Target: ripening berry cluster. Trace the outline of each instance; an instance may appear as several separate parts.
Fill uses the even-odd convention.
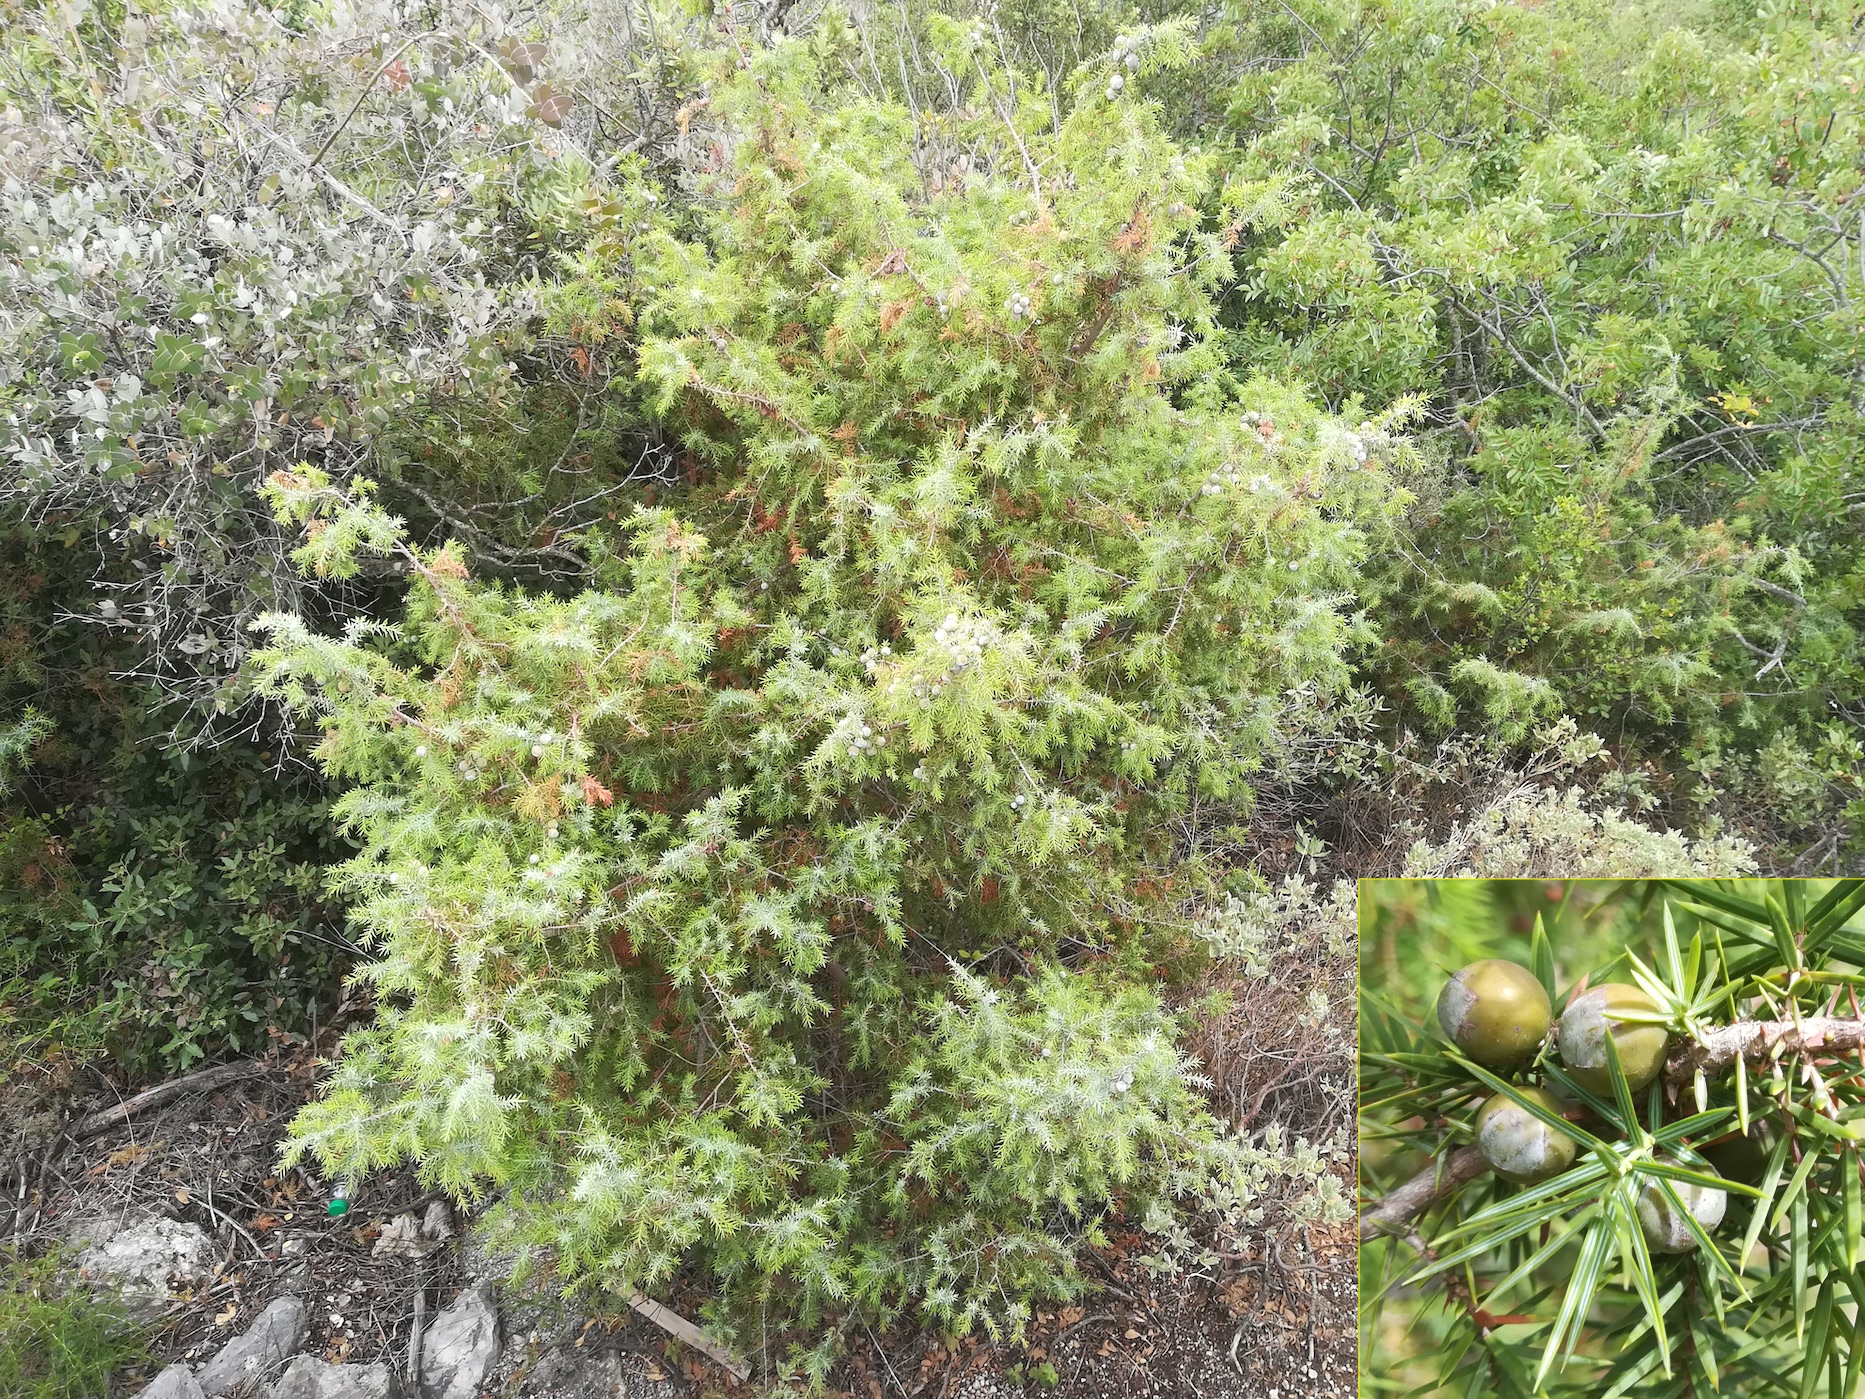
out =
[[[862,757],[888,745],[888,737],[884,734],[876,735],[871,726],[863,722],[860,716],[856,715],[845,719],[837,726],[832,740],[845,746],[850,757]]]
[[[954,612],[947,615],[933,633],[932,646],[926,649],[926,656],[942,663],[937,676],[912,683],[911,692],[924,705],[930,705],[957,676],[977,666],[996,635],[994,627],[986,620],[979,618],[963,618]],[[892,657],[891,647],[882,646],[863,653],[862,660],[871,674],[876,674],[883,663]],[[891,693],[898,689],[901,682],[893,679],[886,688]]]
[[[933,635],[934,645],[945,649],[949,656],[946,668],[950,674],[958,674],[979,663],[987,646],[993,637],[994,630],[988,622],[978,618],[961,618],[956,612],[947,615]]]
[[[534,735],[528,747],[532,759],[543,759],[554,745],[567,737],[550,730],[545,730]],[[484,763],[469,754],[456,765],[461,778],[467,782],[475,782],[487,775]],[[430,749],[424,742],[413,749],[413,757],[418,760],[427,759]]]
[[[1233,464],[1214,470],[1200,489],[1200,495],[1212,496],[1222,494],[1227,490],[1242,487],[1252,494],[1259,493],[1271,485],[1271,478],[1263,474],[1257,474],[1245,482],[1240,471]]]
[[[1118,69],[1123,66],[1130,72],[1137,72],[1141,62],[1137,49],[1137,40],[1123,34],[1116,39],[1113,55],[1113,60],[1116,70],[1109,78],[1106,94],[1109,101],[1117,99],[1125,85],[1125,79]]]
[[[1535,1062],[1553,1026],[1556,1048],[1568,1077],[1589,1091],[1606,1097],[1614,1092],[1607,1044],[1610,1039],[1628,1088],[1635,1093],[1658,1079],[1669,1043],[1667,1029],[1644,1018],[1656,1014],[1657,1005],[1639,988],[1618,982],[1594,986],[1570,997],[1555,1028],[1551,998],[1539,979],[1529,969],[1503,959],[1484,959],[1460,969],[1445,985],[1436,1004],[1440,1027],[1463,1054],[1493,1070],[1507,1073]],[[1500,1177],[1522,1184],[1537,1184],[1564,1173],[1575,1161],[1577,1142],[1545,1119],[1562,1119],[1568,1107],[1547,1088],[1527,1085],[1488,1097],[1474,1121],[1475,1147]],[[1689,1253],[1699,1241],[1663,1187],[1654,1180],[1641,1187],[1636,1209],[1649,1246],[1659,1252]],[[1705,1232],[1720,1224],[1726,1204],[1726,1191],[1678,1180],[1670,1189]],[[1524,1099],[1541,1109],[1541,1116],[1524,1106]]]
[[[1275,446],[1281,444],[1282,438],[1271,415],[1267,412],[1247,411],[1242,414],[1242,423],[1249,428],[1253,428],[1266,446]]]

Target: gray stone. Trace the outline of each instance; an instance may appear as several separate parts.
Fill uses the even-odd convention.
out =
[[[519,1393],[526,1399],[611,1399],[640,1392],[618,1354],[611,1350],[589,1351],[566,1344],[544,1351],[525,1372],[519,1383]]]
[[[493,1282],[485,1280],[467,1289],[433,1319],[423,1339],[420,1375],[423,1399],[476,1399],[499,1354],[499,1322]]]
[[[398,1399],[399,1387],[386,1363],[360,1364],[331,1364],[309,1355],[301,1355],[291,1362],[284,1375],[270,1387],[270,1399]]]
[[[505,1336],[501,1358],[485,1388],[503,1399],[679,1399],[695,1391],[645,1349],[628,1348],[606,1328],[590,1327],[591,1315],[583,1305],[545,1290],[530,1295],[515,1289],[500,1297],[501,1329]],[[645,1321],[634,1332],[637,1345],[649,1331]]]
[[[421,1232],[430,1240],[441,1241],[449,1238],[453,1235],[452,1216],[448,1203],[444,1200],[435,1200],[429,1204],[424,1214],[421,1225]]]
[[[308,1334],[308,1315],[302,1300],[290,1296],[274,1299],[245,1333],[226,1344],[199,1372],[197,1378],[205,1399],[215,1399],[243,1383],[253,1389],[264,1383],[300,1349]]]
[[[140,1399],[203,1399],[202,1392],[187,1364],[176,1363],[166,1368],[141,1391]]]
[[[77,1233],[75,1241],[86,1246],[78,1259],[79,1277],[93,1284],[118,1289],[134,1311],[143,1312],[168,1305],[172,1279],[186,1286],[202,1283],[211,1276],[217,1253],[210,1237],[200,1226],[153,1215],[120,1225],[113,1221],[92,1222]]]

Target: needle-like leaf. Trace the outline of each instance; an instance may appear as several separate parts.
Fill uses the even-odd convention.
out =
[[[1712,1390],[1720,1389],[1720,1376],[1717,1364],[1713,1334],[1710,1328],[1693,1319],[1691,1326],[1692,1344],[1696,1360],[1702,1366],[1707,1383]]]
[[[1733,1283],[1739,1292],[1746,1298],[1749,1292],[1742,1280],[1723,1256],[1715,1241],[1672,1185],[1669,1177],[1651,1168],[1651,1163],[1647,1163],[1643,1171],[1654,1176],[1672,1209],[1683,1221],[1695,1240],[1701,1255],[1709,1266]]]
[[[1551,1003],[1557,1002],[1559,997],[1552,948],[1546,933],[1541,915],[1537,912],[1532,931],[1530,945],[1531,968],[1547,993]]]
[[[1655,1338],[1648,1336],[1639,1344],[1629,1348],[1621,1355],[1606,1376],[1609,1385],[1599,1399],[1617,1399],[1658,1367],[1662,1356]]]
[[[1746,1056],[1738,1054],[1735,1058],[1735,1070],[1737,1101],[1737,1114],[1739,1129],[1745,1137],[1748,1133],[1751,1125],[1746,1062]]]
[[[1790,1235],[1790,1271],[1796,1339],[1804,1335],[1808,1275],[1811,1264],[1807,1201],[1804,1190],[1791,1196],[1789,1211]],[[1796,1180],[1804,1183],[1804,1176],[1797,1173]],[[1814,1159],[1810,1153],[1808,1160]]]
[[[1812,1399],[1814,1391],[1825,1374],[1831,1328],[1834,1298],[1834,1282],[1829,1278],[1820,1288],[1807,1334],[1800,1381],[1799,1399]]]
[[[1788,1141],[1784,1135],[1774,1146],[1765,1167],[1749,1227],[1745,1234],[1738,1260],[1745,1262],[1754,1249],[1764,1229],[1783,1176],[1788,1155]]]
[[[1546,1342],[1542,1358],[1534,1379],[1534,1386],[1538,1391],[1556,1364],[1564,1365],[1572,1352],[1598,1286],[1599,1280],[1610,1257],[1613,1228],[1605,1220],[1596,1220],[1589,1228],[1581,1247],[1574,1274],[1569,1284],[1554,1326]]]
[[[1781,902],[1788,926],[1792,930],[1805,930],[1805,904],[1803,886],[1799,880],[1784,880],[1779,883]]]
[[[1865,1205],[1862,1201],[1859,1148],[1853,1146],[1841,1152],[1838,1164],[1844,1201],[1845,1268],[1849,1272],[1857,1269],[1860,1255],[1861,1234],[1865,1234]]]
[[[1686,975],[1670,904],[1666,902],[1663,908],[1661,920],[1666,960],[1666,968],[1670,975],[1672,989],[1678,998],[1686,1002],[1690,999],[1691,989]]]
[[[1819,1161],[1819,1154],[1810,1150],[1805,1152],[1788,1185],[1782,1192],[1771,1222],[1770,1228],[1778,1228],[1795,1204],[1804,1204],[1806,1181]]]
[[[1633,1289],[1642,1304],[1658,1345],[1666,1373],[1670,1373],[1669,1347],[1664,1324],[1663,1311],[1657,1288],[1657,1277],[1629,1190],[1620,1186],[1609,1193],[1611,1215],[1617,1236],[1619,1252],[1626,1265]]]
[[[1696,1169],[1673,1162],[1648,1160],[1637,1163],[1633,1169],[1637,1172],[1751,1197],[1759,1197],[1761,1192],[1757,1187],[1724,1177],[1711,1171]]]
[[[1617,1048],[1616,1036],[1609,1032],[1603,1038],[1607,1061],[1608,1076],[1619,1114],[1619,1121],[1627,1135],[1635,1137],[1640,1145],[1644,1145],[1646,1137],[1644,1130],[1638,1123],[1638,1114]]]
[[[1732,892],[1713,882],[1688,880],[1672,880],[1670,886],[1683,892],[1691,900],[1764,926],[1768,923],[1767,914],[1764,906]]]
[[[1576,1231],[1582,1230],[1593,1217],[1597,1210],[1589,1208],[1577,1215],[1563,1227],[1552,1231],[1549,1240],[1531,1253],[1523,1262],[1490,1289],[1489,1299],[1493,1302],[1530,1277],[1543,1266],[1558,1252],[1574,1244]]]
[[[1805,919],[1806,943],[1809,948],[1820,948],[1828,945],[1850,917],[1865,905],[1865,879],[1841,880],[1807,912]]]
[[[1766,898],[1766,907],[1778,954],[1783,965],[1791,969],[1799,969],[1804,965],[1801,952],[1782,901],[1771,895]]]
[[[1480,1232],[1496,1224],[1515,1221],[1525,1215],[1532,1215],[1536,1221],[1555,1218],[1577,1198],[1584,1199],[1592,1186],[1607,1176],[1607,1168],[1597,1160],[1589,1160],[1552,1179],[1518,1191],[1474,1213],[1461,1223],[1439,1234],[1441,1239],[1452,1239],[1471,1232]],[[1556,1202],[1550,1210],[1547,1205]]]
[[[1701,904],[1681,902],[1678,906],[1719,929],[1730,933],[1749,943],[1773,950],[1775,945],[1772,933],[1764,917],[1761,921],[1754,921],[1725,913]]]
[[[1842,1279],[1854,1304],[1854,1318],[1845,1342],[1847,1357],[1839,1393],[1840,1397],[1858,1394],[1862,1366],[1865,1366],[1865,1277],[1855,1270]]]

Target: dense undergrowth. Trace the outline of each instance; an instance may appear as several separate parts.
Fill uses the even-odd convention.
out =
[[[107,1399],[114,1377],[144,1356],[138,1326],[114,1303],[93,1298],[86,1290],[70,1288],[66,1268],[56,1257],[25,1259],[10,1248],[0,1251],[0,1392],[21,1399]]]

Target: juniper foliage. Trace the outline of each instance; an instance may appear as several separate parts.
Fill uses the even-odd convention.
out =
[[[921,1310],[950,1327],[1018,1331],[1032,1298],[1078,1291],[1073,1253],[1114,1209],[1161,1224],[1188,1199],[1248,1206],[1272,1175],[1322,1176],[1316,1152],[1251,1146],[1211,1119],[1157,985],[1207,957],[1194,914],[1220,886],[1287,688],[1345,685],[1355,568],[1413,466],[1398,420],[1342,421],[1279,384],[1228,380],[1209,349],[1213,293],[1229,273],[1226,234],[1198,214],[1214,174],[1090,68],[1057,93],[1000,65],[964,26],[940,28],[950,70],[973,75],[934,111],[825,92],[832,40],[788,41],[723,62],[710,90],[721,159],[683,226],[645,184],[596,194],[621,208],[582,267],[639,299],[639,374],[687,462],[674,488],[637,504],[602,587],[565,600],[474,581],[456,548],[413,549],[365,488],[340,489],[312,467],[276,475],[268,490],[281,517],[308,525],[303,567],[339,575],[370,550],[402,558],[412,579],[406,622],[330,636],[280,614],[257,661],[263,689],[325,727],[317,757],[347,791],[336,811],[362,851],[338,876],[372,950],[378,1020],[350,1036],[326,1095],[299,1119],[293,1150],[344,1176],[412,1157],[428,1181],[462,1195],[498,1190],[502,1227],[567,1285],[655,1286],[689,1262],[709,1272],[723,1323]],[[960,178],[930,181],[920,158],[957,132],[976,154]],[[1342,1212],[1316,1187],[1306,1216]]]

